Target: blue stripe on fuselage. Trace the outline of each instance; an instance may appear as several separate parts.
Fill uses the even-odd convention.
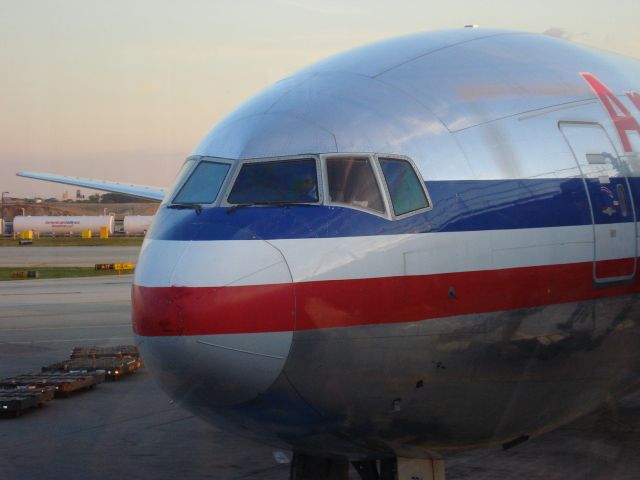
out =
[[[400,220],[390,221],[375,215],[344,207],[326,206],[249,207],[233,209],[204,207],[199,215],[192,209],[177,210],[160,207],[152,229],[148,234],[149,238],[168,240],[229,240],[315,238],[402,234],[555,227],[592,224],[587,196],[582,179],[559,179],[466,181],[426,181],[433,204],[432,210]],[[608,202],[607,192],[603,191],[602,202],[598,196],[600,188],[598,180],[588,180],[597,223],[629,222],[633,220],[632,214],[624,217],[619,213],[611,215],[598,213]],[[640,196],[640,178],[630,178],[635,199]],[[617,183],[624,182],[624,178],[613,178],[609,188],[615,190]]]

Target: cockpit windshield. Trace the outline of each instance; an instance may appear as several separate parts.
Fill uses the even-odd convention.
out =
[[[228,204],[267,204],[290,203],[315,203],[319,201],[316,165],[316,160],[312,158],[245,163],[242,167],[227,200]]]
[[[189,178],[179,191],[173,200],[173,204],[209,204],[214,202],[230,167],[228,163],[223,163],[203,161],[198,164]]]
[[[338,157],[340,158],[330,158],[326,160],[329,191],[329,197],[332,202],[383,213],[385,210],[381,192],[368,157],[364,158]]]

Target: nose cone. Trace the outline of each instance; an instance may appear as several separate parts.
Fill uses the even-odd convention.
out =
[[[294,324],[294,297],[290,271],[280,252],[265,241],[194,241],[147,240],[142,248],[132,292],[133,325],[142,355],[148,367],[171,397],[188,407],[227,406],[249,401],[265,392],[279,376],[289,352]]]

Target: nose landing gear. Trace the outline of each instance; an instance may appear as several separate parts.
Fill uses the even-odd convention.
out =
[[[349,474],[349,461],[345,458],[332,458],[320,457],[299,453],[294,453],[293,459],[291,466],[290,480],[348,480]]]
[[[362,480],[445,480],[444,459],[421,459],[397,457],[377,460],[353,461],[352,465]],[[295,453],[292,462],[290,480],[349,480],[349,461],[345,458],[332,458],[318,457],[299,453]]]
[[[362,480],[397,480],[397,462],[395,458],[389,458],[389,459],[358,461],[351,462],[353,466]]]

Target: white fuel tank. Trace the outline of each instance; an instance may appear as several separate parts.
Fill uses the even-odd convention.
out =
[[[149,228],[153,220],[154,216],[146,216],[137,215],[133,216],[124,216],[123,226],[125,233],[130,235],[133,234],[144,234]]]
[[[114,216],[15,216],[13,226],[15,232],[26,231],[30,230],[40,233],[57,233],[61,234],[76,233],[78,234],[86,230],[91,230],[93,234],[99,235],[101,227],[107,226],[110,234],[113,233],[114,225]]]

